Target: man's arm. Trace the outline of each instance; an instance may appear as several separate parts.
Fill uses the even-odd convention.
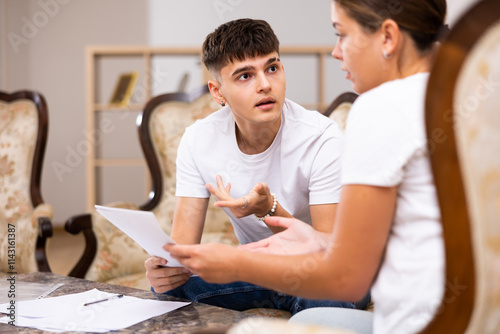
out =
[[[334,222],[337,209],[337,204],[323,204],[319,205],[310,205],[310,212],[312,225],[314,229],[318,231],[323,232],[332,233],[333,229]]]
[[[176,197],[176,202],[171,233],[171,238],[179,244],[196,244],[200,243],[207,211],[209,200],[209,198]]]
[[[202,233],[209,200],[208,198],[177,197],[173,220],[173,224],[171,234],[172,239],[179,244],[196,244],[200,243]],[[167,264],[167,260],[157,257],[152,257],[145,261],[146,275],[155,292],[162,293],[173,289],[185,283],[190,278],[190,273],[181,267],[163,267]]]

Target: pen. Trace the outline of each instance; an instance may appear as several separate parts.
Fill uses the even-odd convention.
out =
[[[117,299],[121,298],[125,295],[121,294],[120,295],[116,295],[103,299],[87,303],[84,304],[84,306],[86,306],[102,302]]]

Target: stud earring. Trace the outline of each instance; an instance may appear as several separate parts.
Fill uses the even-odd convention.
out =
[[[386,59],[390,59],[392,56],[392,54],[386,53],[388,52],[384,50],[383,53],[383,57]]]
[[[220,103],[223,108],[225,106],[225,102],[224,101],[220,101],[222,102]]]

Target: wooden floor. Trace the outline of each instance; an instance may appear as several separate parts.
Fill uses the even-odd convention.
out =
[[[82,235],[73,235],[67,232],[62,228],[54,228],[54,234],[48,241],[47,253],[49,264],[53,273],[64,275],[67,275],[76,263],[82,254],[84,249],[84,239]]]

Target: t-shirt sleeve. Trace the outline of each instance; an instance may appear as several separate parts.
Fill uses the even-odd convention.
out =
[[[402,181],[405,166],[420,145],[413,121],[407,118],[404,111],[382,98],[367,94],[367,96],[360,96],[352,106],[348,117],[345,134],[345,147],[342,165],[342,184],[360,184],[391,187],[397,185]]]
[[[201,174],[193,157],[193,154],[195,154],[194,139],[190,128],[187,128],[186,131],[181,139],[178,149],[176,163],[176,196],[180,197],[184,197],[207,198],[211,195],[205,187],[205,182]]]
[[[344,137],[342,131],[335,124],[331,124],[325,130],[317,144],[319,147],[311,151],[316,151],[317,153],[313,161],[309,183],[310,194],[309,195],[309,205],[322,204],[338,203],[340,199],[341,181],[340,177],[341,163],[341,159],[344,143]]]

